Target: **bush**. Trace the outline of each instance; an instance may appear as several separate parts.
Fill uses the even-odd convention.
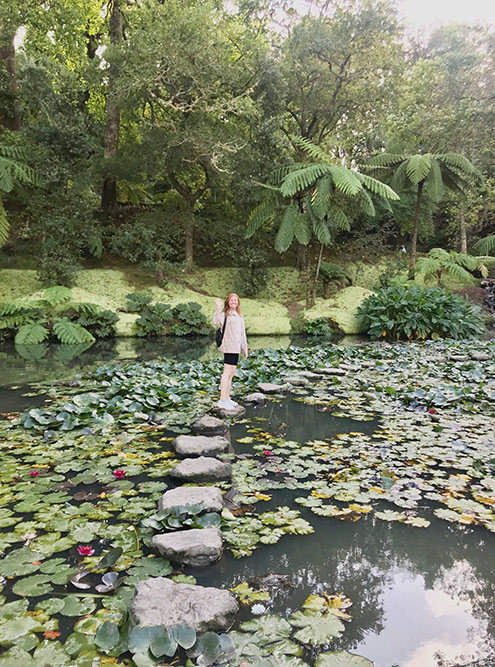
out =
[[[141,315],[136,322],[138,329],[137,336],[162,336],[167,335],[176,336],[199,335],[209,335],[212,331],[205,316],[202,312],[200,304],[193,302],[179,304],[172,308],[169,304],[157,303],[153,305],[149,304],[142,307],[140,311]]]
[[[126,295],[126,307],[129,312],[138,313],[142,313],[148,308],[152,301],[152,297],[146,294],[140,292],[130,293],[131,294]]]
[[[309,335],[314,336],[328,336],[332,334],[332,330],[328,318],[318,318],[307,322],[303,328],[303,332]]]
[[[242,267],[239,271],[237,282],[235,289],[241,297],[256,297],[266,286],[268,275],[268,253],[261,248],[247,248],[244,253],[242,263]]]
[[[324,298],[327,298],[328,287],[335,281],[344,282],[350,284],[352,283],[350,276],[338,265],[334,263],[330,263],[323,260],[320,262],[319,281],[323,286],[323,292]]]
[[[119,319],[118,315],[114,312],[110,310],[103,310],[93,313],[82,313],[75,321],[76,323],[82,326],[92,334],[96,338],[106,338],[115,336],[115,326]]]
[[[390,338],[396,340],[405,338],[409,340],[430,338],[449,337],[457,339],[479,337],[485,328],[478,308],[462,297],[447,292],[441,288],[423,289],[419,287],[391,287],[379,290],[363,302],[358,310],[357,317],[362,319],[368,334],[375,338]]]

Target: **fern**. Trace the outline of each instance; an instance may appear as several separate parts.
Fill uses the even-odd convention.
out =
[[[94,342],[95,338],[83,327],[65,318],[55,318],[53,326],[53,332],[62,343],[71,345],[89,342]]]
[[[311,239],[311,226],[308,219],[306,215],[300,213],[294,221],[294,235],[297,241],[303,245],[307,245]]]
[[[8,238],[9,228],[9,224],[3,203],[0,198],[0,246],[4,245]]]
[[[338,228],[346,231],[350,230],[350,224],[349,220],[341,208],[336,205],[329,206],[328,216],[332,223],[334,223]],[[362,194],[366,194],[364,190]]]
[[[389,199],[395,201],[400,199],[399,195],[390,187],[384,183],[365,174],[355,172],[357,179],[371,192],[385,199]]]
[[[316,215],[322,219],[327,212],[329,201],[333,189],[332,186],[332,180],[330,175],[324,175],[316,182],[316,187],[311,196],[310,203],[311,206]]]
[[[43,298],[53,307],[61,304],[68,301],[71,297],[71,290],[66,287],[62,286],[55,286],[45,289],[43,294]]]
[[[246,234],[246,238],[250,238],[260,227],[271,219],[276,209],[277,205],[276,199],[268,198],[263,201],[251,211],[247,223]]]
[[[314,144],[306,138],[295,136],[292,140],[294,144],[301,148],[314,160],[321,162],[325,164],[331,164],[331,160],[327,154],[318,146]]]
[[[75,311],[79,314],[90,315],[96,315],[104,310],[102,307],[96,304],[84,302],[70,302],[68,303],[64,303],[63,306],[64,310],[71,309]]]
[[[3,317],[0,317],[0,329],[16,329],[23,324],[31,321],[30,315],[26,314],[17,313],[15,314]]]
[[[371,216],[375,216],[376,211],[372,200],[368,192],[363,189],[360,193],[358,199],[359,204],[362,211]]]
[[[472,164],[466,157],[460,154],[452,154],[438,154],[434,155],[434,158],[440,161],[457,169],[464,174],[468,175],[475,176],[479,174],[478,170]]]
[[[406,174],[412,184],[417,185],[426,179],[431,169],[431,156],[428,154],[417,154],[410,157],[407,161]]]
[[[359,193],[363,186],[362,185],[359,178],[356,173],[344,167],[332,165],[328,167],[332,177],[335,188],[341,192],[347,195],[353,196]]]
[[[296,203],[290,203],[287,207],[283,215],[281,223],[275,239],[275,250],[280,253],[288,249],[294,239],[295,231],[295,221],[299,215],[299,210]]]
[[[316,180],[321,176],[329,171],[330,167],[320,164],[311,164],[304,166],[298,170],[290,173],[285,177],[280,187],[281,194],[287,197],[291,197],[296,194],[315,184]]]
[[[491,255],[495,255],[495,235],[490,235],[476,242],[473,247],[474,250],[482,255],[490,256]]]
[[[47,339],[49,335],[48,329],[42,324],[38,322],[36,323],[26,323],[20,327],[15,337],[15,341],[16,345],[30,345],[37,344]]]
[[[313,227],[315,235],[319,243],[326,245],[330,244],[332,238],[330,232],[326,223],[322,220],[316,219],[313,224]]]
[[[15,302],[0,302],[0,316],[19,314],[32,311],[31,309],[22,304]]]

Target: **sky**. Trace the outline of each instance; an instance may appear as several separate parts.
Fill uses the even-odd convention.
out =
[[[412,30],[423,28],[430,29],[449,22],[476,23],[489,24],[495,27],[495,0],[397,0],[399,11],[407,24]]]

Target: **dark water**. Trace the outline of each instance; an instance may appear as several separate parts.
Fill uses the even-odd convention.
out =
[[[401,524],[384,522],[366,514],[359,522],[351,523],[318,516],[292,501],[301,491],[276,490],[270,503],[259,503],[257,509],[263,511],[286,505],[297,508],[316,530],[312,535],[285,536],[275,545],[262,546],[249,557],[235,560],[229,552],[214,566],[193,572],[199,584],[230,587],[270,572],[289,575],[294,587],[274,597],[273,602],[260,604],[240,613],[239,623],[254,614],[275,613],[285,616],[298,609],[310,594],[343,593],[352,600],[352,619],[341,638],[331,645],[332,649],[345,648],[373,660],[376,667],[495,667],[495,535],[481,528],[455,526],[422,512],[432,523],[426,530]],[[12,346],[0,348],[0,411],[19,410],[42,401],[43,397],[24,396],[26,385],[48,380],[55,382],[73,381],[87,366],[116,359],[191,358],[211,358],[219,356],[215,347],[189,343],[169,349],[162,342],[124,341],[112,345],[99,344],[75,359],[59,348],[48,348],[45,354],[26,358]],[[247,416],[256,418],[254,424],[268,431],[302,443],[314,439],[332,438],[337,433],[355,431],[370,434],[379,426],[378,421],[359,422],[320,411],[317,407],[288,399],[262,408],[250,408]],[[246,425],[240,423],[231,429],[232,447],[239,453],[250,451],[250,445],[235,442],[246,434]]]

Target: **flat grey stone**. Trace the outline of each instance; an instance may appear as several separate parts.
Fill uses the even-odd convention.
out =
[[[279,385],[271,383],[258,383],[257,387],[262,393],[267,394],[275,394],[286,393],[291,389],[287,384]]]
[[[184,624],[194,628],[198,632],[202,633],[207,631],[224,632],[230,629],[234,621],[238,608],[238,602],[230,591],[207,587],[185,584],[177,584],[168,578],[156,577],[141,581],[136,586],[134,596],[130,609],[131,616],[136,624],[143,626],[160,625],[166,628],[178,624]]]
[[[221,558],[223,551],[221,532],[216,528],[206,528],[202,529],[195,529],[175,531],[170,533],[155,535],[150,542],[150,548],[154,551],[176,563],[193,567],[204,567],[217,561]]]
[[[265,403],[268,400],[264,393],[258,392],[253,393],[248,395],[244,398],[245,402],[259,404]]]
[[[342,376],[346,375],[348,371],[346,369],[339,367],[325,367],[320,369],[319,368],[319,373],[329,376]]]
[[[243,416],[246,412],[245,407],[238,405],[231,409],[222,408],[217,406],[215,410],[220,416],[225,418],[232,417],[238,417]]]
[[[185,481],[198,482],[212,482],[224,480],[231,480],[232,476],[232,467],[230,463],[222,462],[210,457],[200,457],[196,458],[186,458],[170,471],[170,475],[175,478]]]
[[[205,512],[221,512],[223,505],[222,494],[219,488],[213,487],[180,487],[170,490],[161,496],[158,502],[158,507],[159,511],[168,510],[179,506],[203,504]]]
[[[488,354],[479,352],[473,352],[472,354],[471,352],[471,357],[473,360],[480,361],[488,361],[492,359],[492,356]]]
[[[298,372],[298,376],[304,377],[305,378],[309,380],[320,380],[321,378],[320,374],[315,372],[306,370],[303,370]]]
[[[228,429],[227,425],[221,420],[216,417],[205,415],[195,420],[192,425],[191,428],[194,434],[213,436],[216,435],[223,435]]]
[[[308,380],[304,377],[292,376],[286,376],[282,378],[282,380],[287,383],[294,386],[304,386],[308,384]]]
[[[358,366],[354,364],[341,364],[340,367],[341,368],[347,371],[354,371],[359,370],[359,366]]]
[[[215,456],[226,451],[229,446],[229,441],[225,438],[221,436],[207,436],[199,435],[195,436],[185,435],[180,435],[173,440],[172,445],[178,455],[185,457],[206,456]]]
[[[471,360],[469,355],[459,354],[461,355],[451,355],[448,357],[450,361],[459,362],[463,362]]]

